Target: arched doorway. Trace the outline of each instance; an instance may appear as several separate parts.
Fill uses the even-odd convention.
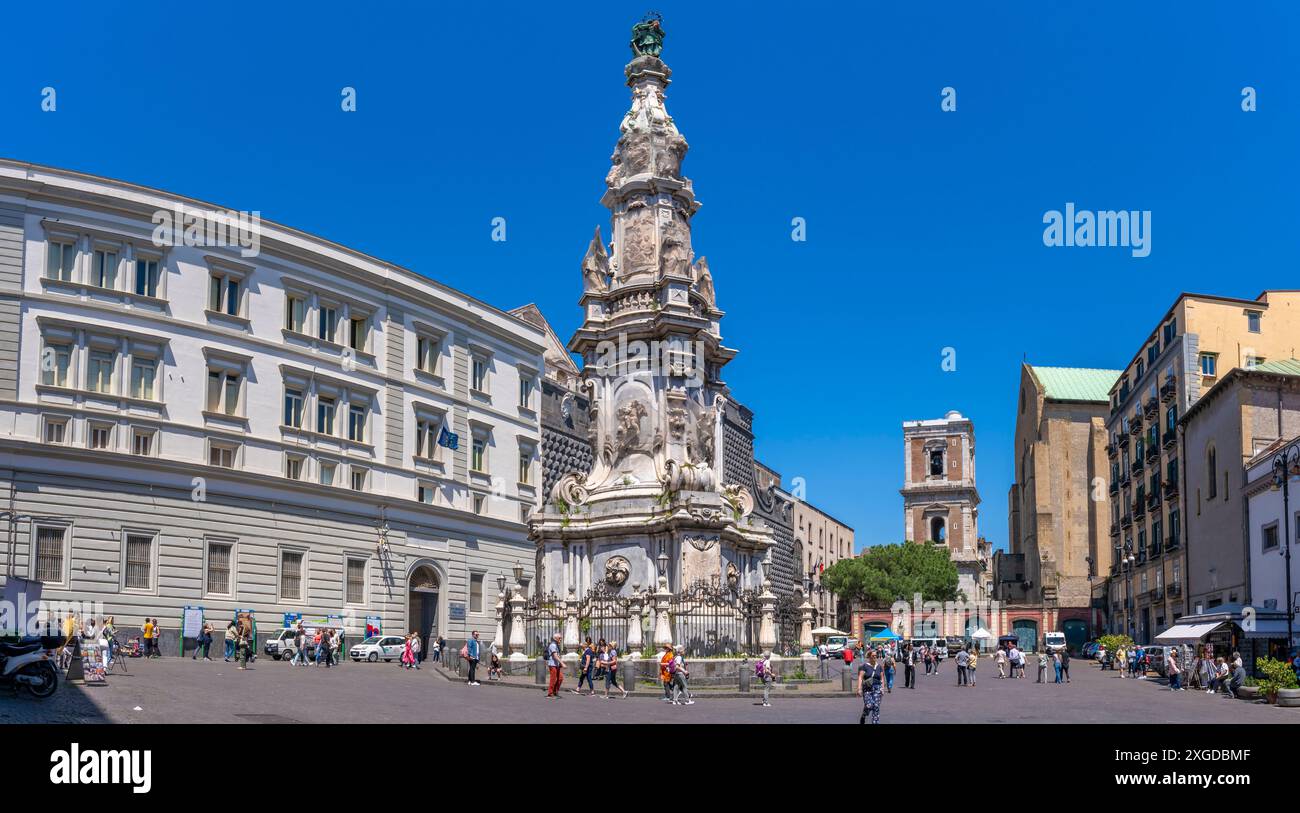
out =
[[[1018,648],[1023,652],[1036,652],[1038,641],[1038,625],[1036,621],[1029,619],[1018,619],[1012,623],[1012,632],[1018,637]]]
[[[409,610],[407,618],[412,630],[404,630],[399,632],[418,631],[421,637],[422,651],[429,652],[429,636],[436,636],[440,633],[439,606],[441,579],[437,570],[432,565],[424,564],[414,569],[409,576],[408,601]]]
[[[1079,653],[1088,639],[1088,623],[1080,619],[1070,619],[1063,622],[1063,630],[1069,650],[1074,653]]]

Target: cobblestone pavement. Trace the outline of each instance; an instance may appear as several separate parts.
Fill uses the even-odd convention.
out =
[[[348,664],[335,668],[294,667],[262,657],[246,672],[232,664],[167,657],[158,660],[130,662],[130,676],[112,675],[106,687],[61,685],[56,696],[44,702],[0,691],[0,723],[47,722],[190,723],[293,722],[471,723],[494,722],[547,722],[856,723],[862,705],[856,697],[799,699],[790,691],[775,691],[770,709],[745,698],[702,698],[692,707],[672,707],[652,695],[610,701],[572,695],[567,681],[563,700],[546,700],[540,690],[490,685],[471,687],[450,680],[427,664],[418,672],[402,670],[395,664]],[[1036,684],[1033,680],[996,680],[993,668],[981,668],[977,688],[957,688],[951,664],[939,676],[918,675],[916,690],[903,690],[900,683],[883,698],[883,723],[1300,723],[1300,709],[1282,709],[1223,699],[1196,691],[1170,692],[1161,680],[1128,680],[1077,660],[1071,685]]]

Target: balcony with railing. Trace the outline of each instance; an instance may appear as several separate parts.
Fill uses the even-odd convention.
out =
[[[1170,598],[1175,598],[1181,596],[1181,585],[1178,583],[1172,583],[1168,585],[1167,591]]]
[[[1170,479],[1166,480],[1163,485],[1163,496],[1166,501],[1174,501],[1178,495],[1178,481],[1176,475]]]
[[[1172,430],[1166,430],[1162,436],[1162,447],[1168,449],[1174,446],[1176,442],[1176,432]]]
[[[1106,452],[1108,458],[1115,458],[1118,453],[1118,446],[1114,443],[1108,443],[1105,448]]]
[[[1142,434],[1142,418],[1141,413],[1135,413],[1130,421],[1129,434],[1135,436]]]
[[[1161,500],[1159,491],[1154,490],[1147,496],[1147,509],[1154,514],[1159,511],[1159,509]]]
[[[1121,433],[1117,439],[1118,443],[1121,448],[1128,448],[1130,441],[1130,437],[1128,433]]]
[[[1136,520],[1144,517],[1146,513],[1146,501],[1140,491],[1133,504],[1132,515]]]
[[[1113,496],[1118,494],[1119,490],[1119,480],[1111,480],[1109,487],[1109,494]]]
[[[1121,527],[1125,528],[1129,528],[1132,523],[1132,515],[1128,513],[1124,513],[1121,518]]]
[[[1117,537],[1120,532],[1120,525],[1116,522],[1112,522],[1110,525],[1110,536]]]
[[[1158,601],[1163,599],[1163,588],[1153,588],[1150,592],[1150,596],[1152,601]]]
[[[1143,455],[1141,454],[1139,448],[1139,453],[1136,454],[1132,463],[1131,470],[1135,473],[1143,471],[1144,467]]]
[[[1165,548],[1166,552],[1171,553],[1179,549],[1179,540],[1177,534],[1172,534],[1166,538],[1166,544]]]
[[[1158,404],[1156,397],[1152,396],[1147,399],[1143,406],[1143,412],[1146,418],[1151,418],[1157,414]]]
[[[1153,539],[1151,546],[1151,556],[1152,558],[1160,556],[1162,552],[1162,545],[1159,539]]]
[[[1176,395],[1177,387],[1176,377],[1167,377],[1165,382],[1160,388],[1160,398],[1162,402],[1167,402],[1173,399]]]
[[[1121,487],[1127,487],[1131,481],[1131,477],[1130,472],[1126,471],[1121,473],[1119,482]]]
[[[1154,443],[1146,445],[1144,456],[1146,461],[1151,462],[1159,457],[1159,448]]]

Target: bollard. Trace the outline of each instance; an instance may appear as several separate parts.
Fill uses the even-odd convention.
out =
[[[848,669],[841,669],[841,675],[842,691],[847,692],[853,691],[852,681],[853,673]]]
[[[748,659],[742,659],[740,663],[739,676],[739,691],[743,693],[748,693],[750,689],[751,668]]]
[[[547,685],[549,681],[549,677],[547,663],[544,657],[539,656],[535,661],[534,672],[534,681],[536,685]]]

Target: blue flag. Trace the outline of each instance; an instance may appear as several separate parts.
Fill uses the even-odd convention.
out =
[[[458,436],[454,433],[449,432],[444,425],[441,430],[437,441],[438,445],[454,450],[458,449]]]

